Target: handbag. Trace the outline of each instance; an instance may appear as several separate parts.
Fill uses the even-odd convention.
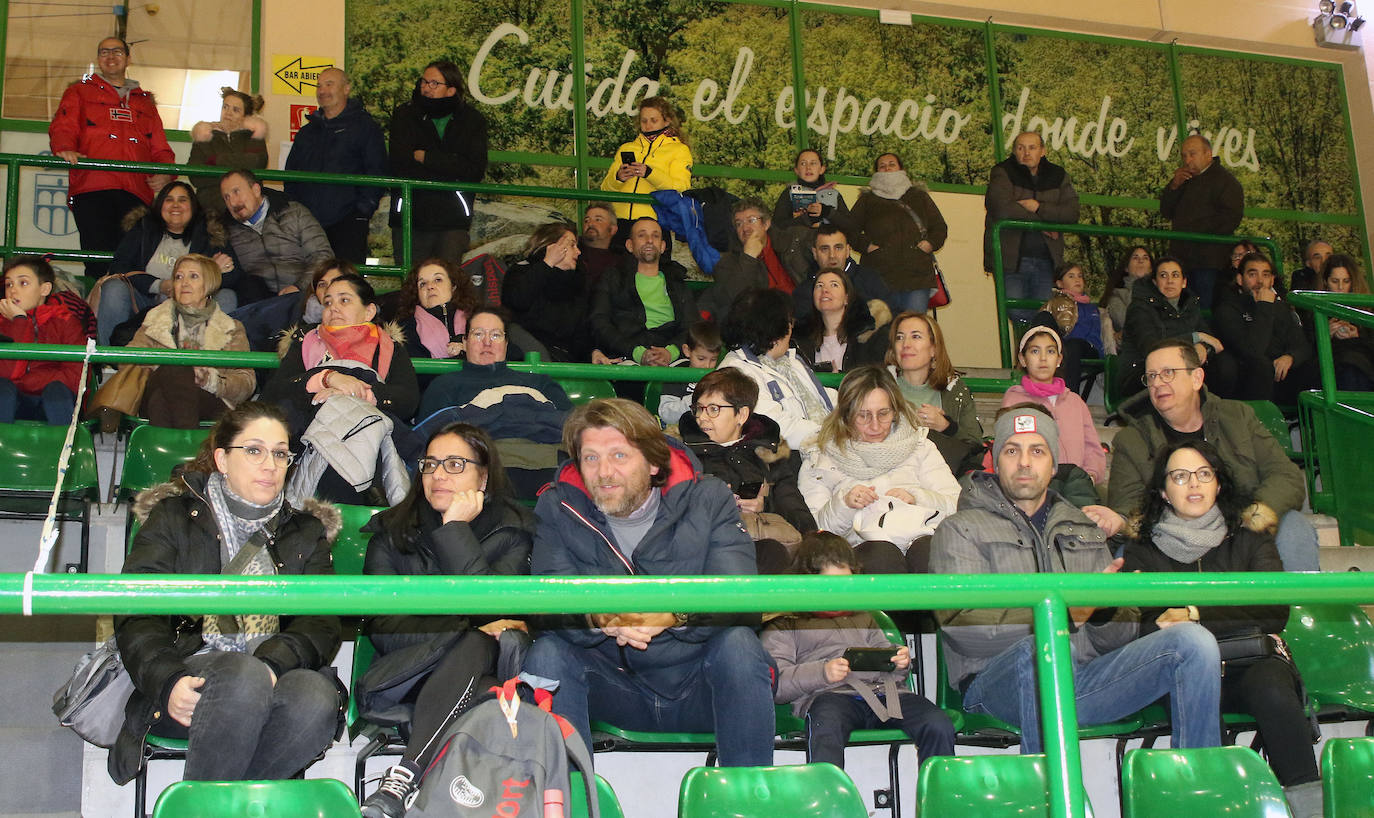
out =
[[[115,374],[101,385],[94,394],[87,409],[86,417],[93,417],[107,409],[125,415],[138,415],[147,381],[152,368],[144,365],[127,365],[117,370]]]
[[[801,542],[802,536],[798,530],[779,514],[768,512],[756,512],[740,511],[741,519],[750,537],[754,540],[771,539],[777,541],[790,551]]]
[[[932,253],[931,257],[935,273],[937,285],[934,292],[931,295],[928,301],[928,308],[933,309],[946,306],[950,303],[951,297],[941,268]]]
[[[97,746],[108,748],[113,746],[124,725],[126,704],[135,688],[122,660],[113,636],[95,649],[85,654],[77,664],[70,679],[57,690],[53,697],[53,711],[63,726],[70,728],[86,741]]]
[[[1282,655],[1277,638],[1267,633],[1244,633],[1216,639],[1220,655],[1223,677],[1228,668],[1243,668],[1252,665],[1265,658]]]

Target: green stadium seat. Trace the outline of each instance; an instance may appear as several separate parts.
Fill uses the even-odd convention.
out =
[[[862,798],[853,782],[844,771],[828,763],[764,767],[734,767],[730,768],[698,767],[689,771],[681,783],[678,805],[678,818],[736,818],[740,816],[774,816],[792,818],[866,818],[868,814]]]
[[[208,429],[181,430],[142,425],[134,428],[129,437],[118,486],[115,495],[116,502],[129,502],[138,492],[169,480],[173,469],[194,459],[208,434]]]
[[[1280,444],[1289,458],[1302,463],[1302,456],[1294,449],[1290,430],[1286,419],[1281,409],[1270,401],[1242,401],[1252,408],[1258,418],[1265,427]]]
[[[22,423],[0,424],[0,451],[5,452],[6,466],[0,476],[0,520],[44,520],[58,479],[58,461],[65,442],[67,427]],[[83,424],[75,428],[71,452],[56,510],[58,522],[72,521],[81,522],[79,559],[75,570],[85,574],[89,562],[90,506],[100,500],[95,450],[90,430]]]
[[[375,514],[385,509],[380,507],[340,504],[336,504],[342,518],[340,531],[333,544],[332,552],[335,572],[341,575],[358,575],[363,573],[363,565],[371,534],[362,533],[361,529]]]
[[[1178,818],[1182,816],[1227,816],[1231,818],[1290,818],[1282,789],[1267,762],[1250,748],[1229,746],[1200,749],[1136,749],[1126,754],[1123,772],[1123,818]]]
[[[150,733],[146,737],[144,752],[145,763],[140,769],[134,780],[134,818],[146,818],[147,785],[148,765],[154,760],[179,760],[184,761],[188,743],[186,739],[166,738]]]
[[[652,415],[658,416],[658,409],[662,394],[663,382],[659,381],[651,381],[646,383],[643,401],[643,404]]]
[[[1366,720],[1374,716],[1374,626],[1360,606],[1347,605],[1311,604],[1291,606],[1289,620],[1283,635],[1302,677],[1307,694],[1317,707],[1319,718],[1327,721]]]
[[[616,397],[616,392],[610,381],[595,379],[556,379],[564,389],[570,400],[575,406],[587,403],[594,399]]]
[[[933,758],[921,766],[919,777],[918,815],[951,816],[975,815],[981,818],[1033,818],[1050,815],[1046,756],[1037,755],[998,755]],[[1085,792],[1083,796],[1086,817],[1091,818],[1093,813]]]
[[[266,815],[275,818],[347,818],[360,816],[359,808],[348,789],[342,782],[332,779],[305,779],[297,780],[225,782],[217,781],[182,781],[169,786],[159,798],[154,809],[153,818],[259,818]]]
[[[1374,738],[1333,738],[1328,740],[1322,751],[1321,766],[1325,818],[1374,818]]]
[[[623,810],[614,791],[606,780],[599,775],[595,775],[598,808],[601,818],[624,818]],[[590,815],[581,773],[572,770],[571,775],[569,806],[568,815],[572,818],[586,818]]]

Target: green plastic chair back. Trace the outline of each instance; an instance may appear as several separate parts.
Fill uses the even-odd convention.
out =
[[[1224,746],[1199,749],[1137,749],[1126,753],[1123,770],[1123,818],[1179,818],[1183,816],[1226,816],[1230,818],[1290,818],[1282,789],[1268,764],[1248,747]]]
[[[652,414],[657,417],[662,394],[663,383],[659,381],[651,381],[646,383],[643,400],[643,404],[648,410]]]
[[[918,814],[933,816],[977,815],[981,818],[998,818],[1002,816],[1025,818],[1050,815],[1046,756],[1038,755],[997,755],[931,758],[921,766],[918,783]],[[1085,813],[1089,818],[1094,814],[1084,793]]]
[[[1104,408],[1108,415],[1115,414],[1121,401],[1121,397],[1118,382],[1120,366],[1118,356],[1113,354],[1104,357],[1103,384]]]
[[[31,424],[0,424],[0,451],[5,452],[5,468],[0,471],[0,492],[41,494],[41,507],[45,509],[58,476],[57,466],[67,431],[67,427]],[[73,439],[73,447],[63,485],[65,495],[82,502],[99,500],[98,477],[93,439],[88,427],[77,425]],[[5,502],[7,508],[14,504]]]
[[[1293,605],[1284,635],[1304,682],[1308,695],[1323,709],[1341,707],[1361,711],[1374,711],[1374,627],[1359,605]]]
[[[689,771],[681,783],[678,806],[678,818],[736,818],[740,816],[773,816],[791,818],[868,818],[863,799],[853,782],[844,771],[827,762],[797,765],[761,767],[697,767]]]
[[[360,625],[355,636],[349,691],[357,691],[359,681],[369,668],[376,656],[375,647]],[[350,695],[345,716],[345,721],[349,731],[350,739],[356,738],[366,726],[359,713],[357,695]]]
[[[208,433],[208,429],[172,429],[143,425],[134,428],[129,437],[116,497],[116,501],[126,501],[141,491],[170,479],[172,469],[195,458]]]
[[[1335,738],[1328,740],[1322,751],[1321,764],[1324,800],[1324,815],[1328,818],[1374,818],[1374,738]]]
[[[599,813],[602,818],[624,818],[624,814],[615,792],[607,781],[599,775],[595,775],[596,789]],[[591,814],[586,801],[585,789],[581,772],[571,771],[569,808],[568,812],[569,818],[585,818]]]
[[[1250,406],[1260,421],[1281,446],[1290,459],[1297,459],[1301,457],[1293,448],[1292,437],[1286,420],[1279,407],[1270,401],[1258,400],[1242,401]]]
[[[359,805],[345,784],[335,779],[305,779],[297,780],[225,782],[211,781],[182,781],[169,786],[157,800],[152,818],[355,818],[360,815]]]
[[[338,504],[337,506],[342,516],[341,528],[332,548],[335,573],[342,575],[362,575],[366,552],[371,535],[360,530],[376,513],[385,509],[378,507]]]
[[[616,393],[610,381],[593,379],[558,379],[558,383],[562,386],[573,405],[581,405],[598,398],[616,398]]]

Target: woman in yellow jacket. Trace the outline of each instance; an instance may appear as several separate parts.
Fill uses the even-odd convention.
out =
[[[656,96],[646,98],[639,104],[639,134],[634,140],[621,145],[601,185],[602,190],[629,193],[649,194],[657,190],[669,189],[684,191],[690,186],[692,158],[676,109],[665,97]],[[647,216],[655,219],[655,211],[649,205],[615,202],[614,207],[620,225],[615,240],[622,241],[629,236],[629,226],[635,219]]]

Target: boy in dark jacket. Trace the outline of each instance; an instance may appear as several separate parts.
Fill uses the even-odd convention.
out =
[[[35,256],[23,256],[11,260],[4,268],[5,296],[0,303],[0,334],[12,342],[84,345],[87,337],[80,321],[65,307],[57,303],[49,303],[55,280],[55,271],[46,260]],[[43,420],[52,425],[68,425],[72,419],[81,369],[80,363],[19,360],[0,361],[0,422],[11,423],[17,419]]]

